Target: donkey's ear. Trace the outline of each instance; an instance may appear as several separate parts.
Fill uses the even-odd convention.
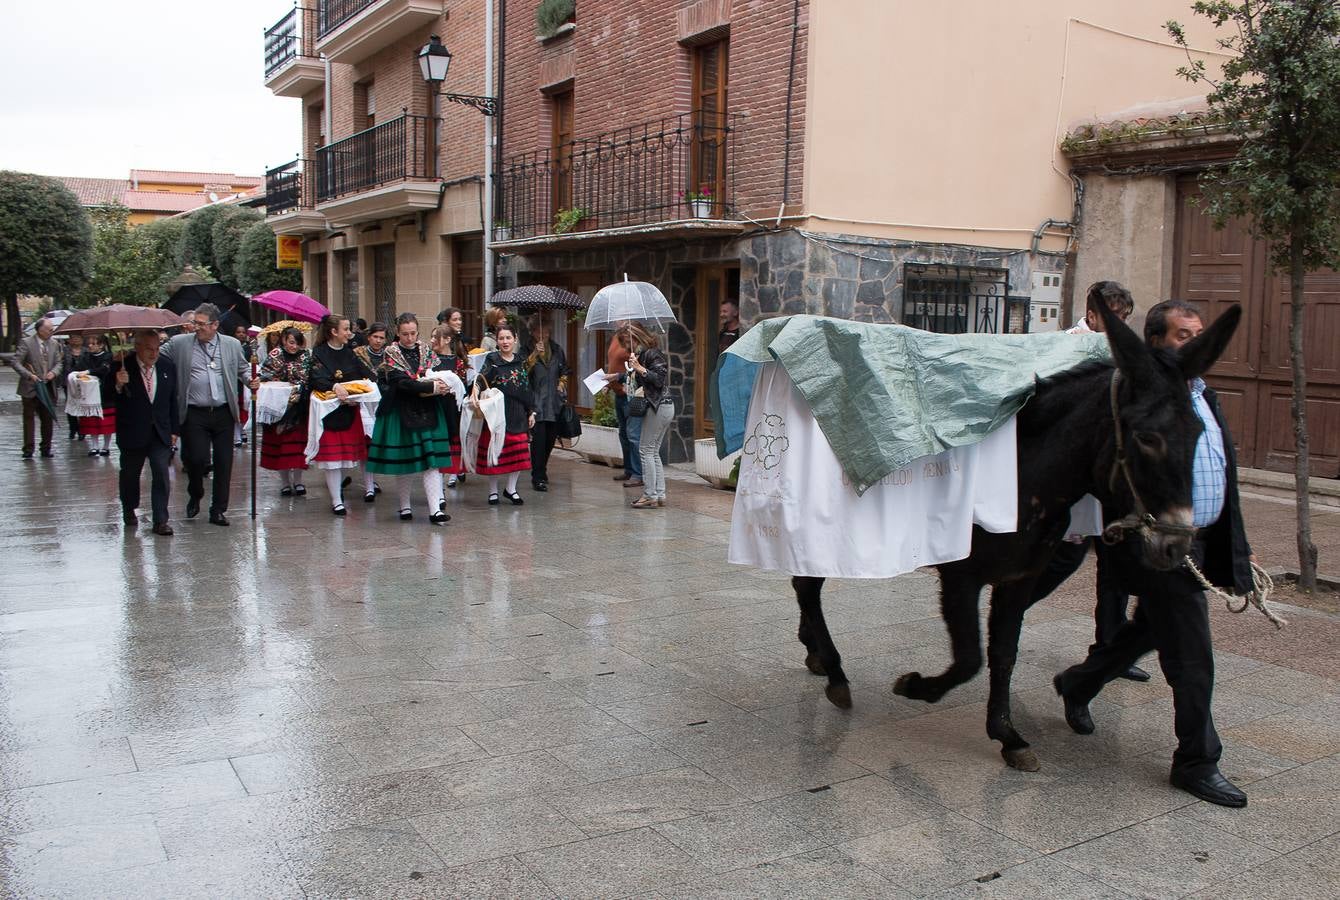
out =
[[[1087,308],[1101,318],[1116,366],[1128,377],[1134,380],[1152,372],[1152,364],[1151,355],[1147,346],[1105,302],[1091,297]]]
[[[1183,374],[1188,380],[1202,375],[1213,366],[1229,343],[1241,319],[1242,307],[1236,304],[1231,307],[1195,338],[1183,346],[1178,355],[1179,366]]]

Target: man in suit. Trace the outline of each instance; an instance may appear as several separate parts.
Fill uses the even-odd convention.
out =
[[[178,429],[178,384],[174,367],[160,357],[160,337],[156,331],[144,330],[136,334],[134,355],[114,365],[114,399],[116,410],[116,434],[120,457],[119,489],[124,523],[129,530],[138,525],[135,511],[139,507],[141,474],[146,459],[151,469],[152,532],[157,535],[172,536],[173,530],[168,523],[169,471],[172,440]]]
[[[1091,649],[1085,661],[1060,673],[1053,682],[1064,702],[1066,722],[1078,733],[1089,734],[1096,728],[1087,706],[1107,682],[1123,674],[1140,656],[1156,648],[1164,675],[1173,690],[1174,724],[1178,745],[1173,756],[1169,782],[1199,798],[1222,806],[1243,807],[1247,796],[1220,773],[1218,763],[1223,749],[1211,716],[1214,669],[1207,601],[1201,585],[1185,566],[1161,573],[1140,564],[1138,540],[1128,539],[1111,548],[1126,587],[1139,598],[1134,616],[1104,645]],[[1192,405],[1204,428],[1195,446],[1192,480],[1193,524],[1199,529],[1189,556],[1212,584],[1244,594],[1252,590],[1252,553],[1246,537],[1237,485],[1237,469],[1233,442],[1214,391],[1198,377],[1189,382]],[[1183,301],[1171,300],[1155,305],[1146,316],[1145,335],[1150,346],[1176,352],[1204,330],[1197,308]]]
[[[18,393],[22,400],[23,434],[22,456],[26,460],[32,460],[35,448],[34,419],[40,420],[40,450],[42,458],[51,458],[54,413],[38,396],[38,383],[44,384],[50,402],[54,403],[57,380],[63,369],[63,351],[52,337],[54,327],[49,318],[38,319],[34,335],[21,341],[11,360],[11,365],[20,375]]]
[[[248,361],[240,343],[233,337],[219,334],[220,310],[212,304],[202,303],[190,315],[195,333],[178,335],[167,343],[165,354],[175,368],[177,387],[177,407],[180,426],[182,461],[188,477],[187,519],[198,515],[204,492],[204,476],[212,464],[213,478],[209,523],[221,526],[229,526],[225,513],[228,507],[235,425],[239,417],[239,383],[248,383],[253,391],[258,389],[260,380],[252,378]]]

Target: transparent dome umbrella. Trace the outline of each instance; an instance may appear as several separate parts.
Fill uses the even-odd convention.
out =
[[[664,332],[666,325],[677,321],[668,301],[658,288],[648,282],[630,281],[625,273],[624,281],[604,287],[597,292],[588,305],[584,327],[589,330],[617,327],[618,323],[627,321],[649,324]]]

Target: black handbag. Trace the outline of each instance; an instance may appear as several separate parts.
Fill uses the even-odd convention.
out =
[[[634,396],[629,398],[626,414],[629,417],[640,417],[645,416],[649,409],[649,404],[645,396]]]
[[[582,432],[581,423],[573,407],[565,403],[559,409],[555,424],[557,437],[561,439],[573,439],[579,437]]]

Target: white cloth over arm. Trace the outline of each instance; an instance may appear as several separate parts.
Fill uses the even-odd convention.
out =
[[[460,378],[453,372],[446,370],[436,370],[425,373],[424,378],[444,382],[455,397],[458,407],[462,404],[465,394],[465,388]]]
[[[1015,423],[1013,419],[978,443],[921,458],[890,474],[860,496],[856,495],[803,397],[776,363],[761,367],[749,410],[733,513],[728,561],[798,575],[857,578],[888,578],[920,567],[964,558],[970,553],[973,525],[995,533],[1016,531],[1018,510]]]
[[[262,382],[257,393],[257,420],[262,425],[274,424],[280,421],[286,413],[293,387],[292,383],[277,381]]]
[[[322,419],[340,406],[339,399],[321,400],[313,393],[310,398],[308,429],[308,440],[305,449],[305,457],[308,463],[312,462],[319,452],[320,439],[324,431]],[[361,380],[357,382],[367,386],[371,389],[366,393],[350,395],[350,399],[354,400],[360,408],[360,414],[366,416],[366,410],[370,409],[374,412],[381,398],[380,391],[374,383],[368,380]],[[365,430],[365,434],[371,434],[371,430]],[[363,426],[367,429],[365,417]]]
[[[78,417],[94,417],[103,415],[100,379],[86,373],[75,372],[67,376],[67,391],[66,414]]]
[[[505,435],[506,425],[504,397],[500,391],[491,388],[482,392],[479,397],[480,412],[476,413],[471,404],[463,404],[460,427],[461,451],[467,472],[476,473],[476,461],[483,428],[487,427],[491,434],[487,458],[488,465],[497,466],[504,440],[496,439],[498,435]]]

